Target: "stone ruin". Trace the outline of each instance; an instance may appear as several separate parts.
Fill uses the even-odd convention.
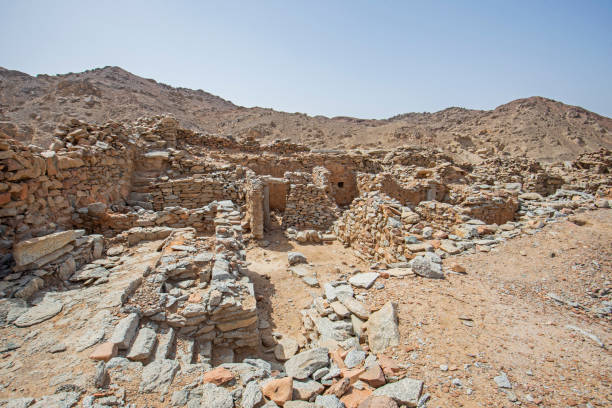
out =
[[[121,282],[120,298],[114,303],[116,322],[111,337],[97,346],[91,358],[106,361],[118,355],[146,365],[140,391],[153,391],[156,382],[143,380],[157,370],[173,374],[182,366],[233,363],[235,354],[261,346],[256,295],[247,270],[246,243],[264,240],[267,231],[282,230],[288,239],[322,245],[338,240],[377,270],[399,277],[414,274],[431,278],[444,278],[440,258],[478,251],[487,252],[505,240],[540,229],[545,224],[569,216],[579,210],[610,206],[612,153],[606,150],[582,155],[575,161],[545,166],[526,159],[490,158],[479,164],[460,163],[434,149],[408,148],[362,151],[314,150],[282,140],[263,145],[253,138],[235,139],[229,136],[205,135],[180,127],[172,117],[157,116],[126,124],[112,122],[100,126],[73,120],[58,127],[50,150],[24,145],[0,133],[0,297],[4,299],[2,321],[20,327],[30,327],[56,315],[62,309],[51,301],[45,310],[28,302],[45,293],[94,288],[112,281],[122,252],[143,242],[163,240],[147,268]],[[369,288],[380,272],[370,272],[352,282],[326,284],[323,297],[315,298],[311,308],[302,312],[309,345],[298,356],[343,343],[349,350],[366,341],[372,351],[382,351],[394,342],[376,335],[373,327],[391,324],[383,317],[373,317],[353,295],[350,285]],[[295,378],[321,380],[340,399],[348,386],[337,384],[325,351],[325,361],[307,373],[295,374],[295,361],[284,368]],[[299,264],[291,270],[314,287],[318,282],[300,272]],[[259,360],[250,364],[270,373],[269,367]],[[414,405],[419,399],[421,384],[406,384],[418,391]],[[395,314],[394,305],[388,304],[387,317]],[[412,399],[395,400],[414,407]]]

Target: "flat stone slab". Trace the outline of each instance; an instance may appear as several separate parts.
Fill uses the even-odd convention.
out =
[[[63,247],[80,236],[83,235],[75,230],[59,232],[40,237],[22,241],[14,245],[13,256],[18,267],[21,266],[27,265]]]
[[[386,396],[392,398],[400,404],[404,404],[409,407],[417,407],[418,402],[422,391],[423,381],[407,378],[402,379],[402,380],[392,383],[387,384],[375,390],[373,395],[378,396]]]
[[[349,279],[349,283],[354,286],[357,287],[368,289],[372,286],[378,277],[380,276],[379,273],[373,272],[366,272],[364,273],[359,273],[353,276]]]
[[[167,359],[161,359],[153,362],[145,366],[142,372],[141,382],[138,390],[145,393],[156,392],[166,393],[174,378],[176,373],[179,369],[179,361]]]
[[[304,351],[294,356],[285,363],[285,370],[288,376],[292,377],[299,380],[304,380],[317,370],[321,368],[329,365],[329,357],[327,348],[317,348]]]
[[[150,355],[154,347],[156,340],[156,332],[152,329],[144,327],[146,328],[141,328],[131,348],[127,358],[131,360],[146,360]]]
[[[35,325],[45,321],[60,313],[63,307],[63,303],[58,301],[44,301],[39,304],[31,308],[14,321],[15,326],[20,327],[27,327]]]

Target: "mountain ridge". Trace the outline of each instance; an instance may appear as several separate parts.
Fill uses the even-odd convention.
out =
[[[525,156],[542,161],[570,160],[578,154],[603,148],[612,148],[612,119],[576,106],[539,96],[517,99],[490,110],[480,110],[461,107],[449,107],[436,112],[404,113],[385,119],[363,119],[346,116],[327,117],[277,111],[273,109],[259,107],[245,108],[206,91],[172,86],[135,75],[117,66],[107,66],[82,72],[56,75],[40,74],[36,76],[0,67],[0,121],[11,122],[17,126],[13,131],[15,138],[45,147],[51,143],[56,123],[75,118],[94,123],[110,121],[132,121],[142,116],[171,114],[185,127],[206,133],[248,136],[268,141],[278,138],[285,138],[317,148],[367,149],[400,147],[406,145],[424,145],[435,146],[468,161],[477,161],[487,155]]]

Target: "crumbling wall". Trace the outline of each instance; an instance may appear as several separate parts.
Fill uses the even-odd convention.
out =
[[[179,206],[191,209],[205,206],[213,201],[232,200],[240,205],[244,204],[245,193],[235,174],[227,172],[210,176],[206,176],[192,177],[174,180],[162,181],[149,185],[146,191],[151,194],[153,201],[153,208],[158,211],[168,207],[175,207]]]
[[[215,237],[211,240],[196,237],[192,228],[175,230],[166,240],[161,251],[161,256],[154,269],[144,276],[139,285],[126,300],[124,310],[136,312],[144,317],[140,324],[145,328],[147,320],[155,321],[163,333],[171,335],[164,337],[174,339],[175,334],[190,344],[186,362],[209,362],[215,348],[230,350],[258,347],[259,343],[258,319],[253,285],[246,275],[245,248],[243,242],[240,215],[232,202],[224,201],[216,204]]]
[[[68,128],[66,137],[74,143],[67,142],[63,145],[55,143],[52,147],[58,151],[44,151],[33,146],[24,146],[13,140],[0,139],[0,232],[2,239],[0,246],[0,253],[8,252],[14,242],[33,237],[45,235],[58,230],[72,228],[76,210],[95,202],[110,204],[123,201],[130,192],[132,166],[131,153],[121,142],[120,138],[107,133],[111,127],[90,129],[75,124],[76,129]]]
[[[287,197],[286,209],[283,218],[283,228],[292,227],[299,229],[308,229],[325,230],[329,229],[338,217],[340,212],[335,202],[329,193],[327,185],[314,185],[312,174],[299,172],[286,172],[285,177],[290,183],[289,193]]]
[[[449,190],[446,185],[438,181],[431,179],[414,180],[406,183],[399,182],[392,174],[385,172],[378,174],[371,174],[359,173],[357,176],[357,187],[360,194],[372,191],[379,191],[397,200],[403,205],[417,206],[421,201],[430,201],[434,200],[442,202],[446,201]]]

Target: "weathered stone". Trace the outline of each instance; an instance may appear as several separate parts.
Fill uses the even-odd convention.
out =
[[[411,268],[414,273],[420,276],[430,278],[436,279],[440,279],[445,278],[440,264],[434,262],[431,258],[423,256],[418,256],[413,259],[409,263]]]
[[[138,328],[139,320],[138,314],[134,313],[130,313],[127,317],[121,319],[115,327],[113,333],[111,337],[110,342],[116,343],[119,349],[125,349],[129,348]]]
[[[345,408],[345,405],[334,395],[318,395],[315,400],[315,408]]]
[[[381,274],[374,272],[367,272],[365,273],[360,273],[353,276],[349,279],[349,283],[354,286],[357,287],[368,289],[373,285],[376,280]]]
[[[17,265],[20,266],[25,266],[63,247],[76,239],[82,234],[74,230],[67,231],[59,232],[44,236],[23,241],[16,244],[13,249],[13,256]]]
[[[261,388],[256,381],[250,381],[246,386],[243,391],[241,404],[241,408],[254,408],[258,406],[263,399],[263,393]]]
[[[292,399],[293,389],[293,379],[291,376],[283,378],[273,379],[266,382],[262,387],[262,391],[265,396],[277,404],[281,406],[286,402]]]
[[[399,345],[400,337],[398,325],[397,308],[396,304],[392,302],[388,302],[378,311],[372,314],[366,325],[367,325],[368,343],[371,350],[376,353],[383,352],[389,347],[395,346]]]
[[[29,309],[14,321],[15,326],[20,327],[27,327],[35,325],[45,321],[57,315],[62,309],[64,304],[59,301],[49,300],[44,300],[43,302]]]
[[[223,367],[217,367],[212,370],[205,373],[202,379],[203,383],[212,383],[219,386],[224,384],[234,379],[233,373],[229,370]]]
[[[133,343],[127,356],[128,359],[133,360],[144,360],[148,359],[155,345],[156,339],[156,332],[152,329],[146,327],[142,327],[139,331],[137,336]]]
[[[311,381],[293,381],[293,400],[298,400],[309,401],[317,395],[322,394],[325,389],[319,382],[310,380]]]
[[[369,318],[370,314],[368,310],[364,304],[358,301],[351,296],[345,295],[340,295],[339,298],[340,302],[352,313],[358,317],[366,320]]]
[[[285,371],[289,376],[299,380],[304,380],[317,370],[328,365],[329,361],[328,349],[324,348],[317,348],[304,351],[294,356],[285,363]]]
[[[302,254],[298,252],[288,252],[287,255],[288,257],[288,261],[289,265],[294,265],[302,263],[307,263],[307,261],[306,257]]]
[[[274,348],[274,354],[277,359],[281,361],[285,361],[289,359],[294,356],[297,352],[299,348],[298,342],[290,337],[283,337]]]
[[[106,342],[97,346],[94,350],[90,355],[89,358],[95,360],[108,361],[117,355],[117,351],[118,349],[117,344],[110,342]]]
[[[358,408],[398,408],[397,402],[391,398],[387,396],[383,396],[371,395],[365,400],[359,404]]]
[[[206,383],[201,387],[202,394],[200,408],[234,408],[234,402],[232,396],[228,390],[222,387],[219,387],[211,383]]]
[[[349,351],[346,356],[344,360],[344,363],[348,369],[353,368],[360,365],[365,359],[366,355],[365,351],[359,350],[354,348]]]
[[[401,380],[393,383],[387,384],[375,390],[373,395],[378,396],[386,396],[394,399],[397,403],[405,405],[409,407],[416,407],[422,391],[423,383],[422,381],[409,378],[405,378]]]

